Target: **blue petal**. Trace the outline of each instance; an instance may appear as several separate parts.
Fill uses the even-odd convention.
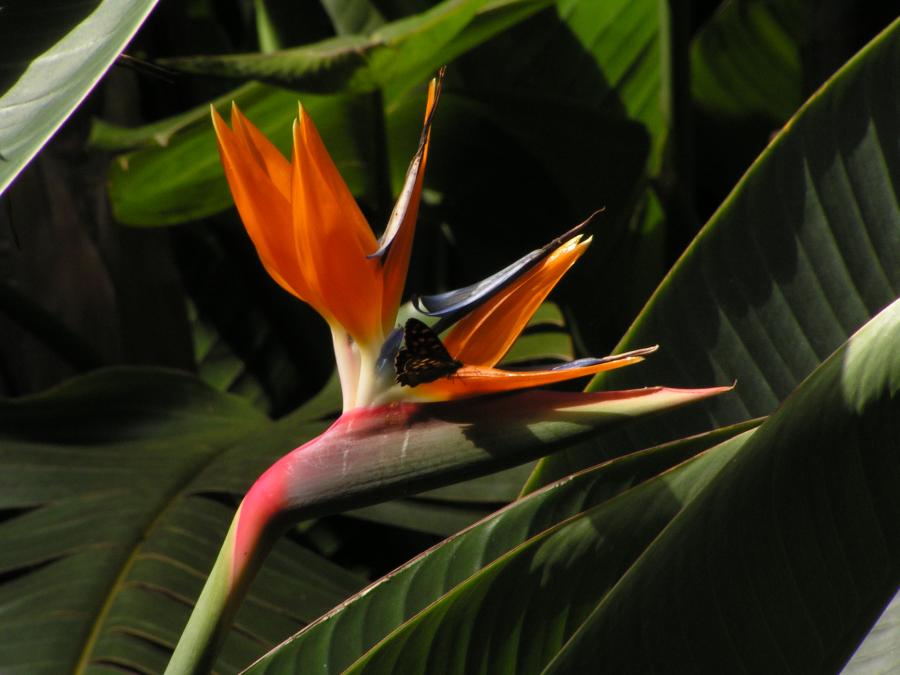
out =
[[[367,256],[368,259],[377,258],[383,259],[397,235],[409,209],[418,175],[421,169],[427,142],[440,95],[445,70],[443,66],[439,71],[436,80],[434,102],[423,126],[417,151],[411,161],[406,174],[404,184],[386,227],[379,240],[379,247],[375,252]],[[406,225],[410,228],[414,224],[410,222]]]
[[[603,210],[596,212],[583,222],[543,247],[527,254],[506,268],[475,284],[459,289],[439,294],[424,296],[414,296],[411,301],[417,310],[429,316],[442,318],[434,329],[436,333],[445,330],[463,315],[472,311],[527,272],[558,248],[578,234]]]
[[[555,365],[526,365],[522,366],[512,365],[508,366],[504,365],[501,367],[505,370],[520,372],[537,371],[545,370],[550,371],[560,371],[618,361],[627,358],[646,355],[656,351],[658,346],[647,347],[620,354],[599,358],[583,358]]]
[[[393,370],[394,366],[394,361],[403,339],[403,328],[397,327],[389,334],[382,345],[379,355],[376,361],[376,372],[380,375],[386,373],[389,369]]]

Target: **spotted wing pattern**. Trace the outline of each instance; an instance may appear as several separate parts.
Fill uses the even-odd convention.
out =
[[[438,337],[427,325],[416,319],[410,317],[404,325],[404,345],[398,352],[395,359],[396,380],[400,385],[413,387],[452,375],[463,365],[460,361],[453,359]]]

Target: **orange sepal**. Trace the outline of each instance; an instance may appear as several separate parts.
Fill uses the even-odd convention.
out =
[[[290,203],[275,186],[256,157],[250,154],[244,136],[239,136],[229,127],[215,109],[211,108],[212,117],[223,167],[239,214],[264,266],[273,279],[286,290],[302,300],[310,302],[310,290],[298,265],[294,254]]]
[[[586,366],[559,370],[513,371],[473,366],[464,366],[450,376],[414,387],[412,398],[431,402],[454,400],[540,386],[582,377],[634,364],[643,360],[643,355],[656,350],[652,347],[621,355],[616,359]]]
[[[321,306],[315,306],[326,318],[333,317],[361,344],[381,339],[381,309],[382,285],[380,261],[366,258],[377,246],[375,238],[356,202],[334,165],[312,121],[301,108],[299,122],[294,125],[294,140],[292,186],[294,245],[297,257],[305,265],[308,282],[321,296]]]
[[[236,136],[244,142],[248,152],[253,154],[256,160],[265,171],[274,185],[286,200],[290,200],[291,188],[291,166],[289,162],[281,152],[249,119],[244,116],[235,103],[232,103],[231,118],[233,130]]]
[[[566,272],[585,251],[591,240],[583,240],[578,236],[567,242],[509,286],[459,321],[443,340],[445,347],[455,359],[474,366],[492,367],[502,359],[545,298]]]

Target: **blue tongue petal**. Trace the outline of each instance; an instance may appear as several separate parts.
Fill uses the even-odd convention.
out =
[[[436,80],[434,100],[423,126],[417,150],[409,166],[405,177],[404,184],[386,227],[379,240],[378,250],[366,257],[383,259],[397,235],[401,226],[406,220],[406,216],[409,209],[418,175],[422,167],[426,146],[441,91],[443,79],[446,67],[442,67],[439,71]],[[413,226],[411,220],[406,226]]]
[[[499,366],[504,370],[520,372],[537,371],[560,371],[618,361],[627,358],[646,355],[656,351],[658,346],[647,347],[619,354],[598,358],[589,357],[553,365],[505,365]]]

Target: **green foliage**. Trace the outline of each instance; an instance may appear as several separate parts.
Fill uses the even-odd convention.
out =
[[[614,443],[615,448],[638,448],[715,426],[771,413],[817,365],[868,319],[900,294],[900,208],[895,197],[900,181],[896,163],[897,100],[882,94],[899,66],[896,28],[885,33],[811,98],[758,159],[657,290],[618,346],[623,350],[646,344],[664,345],[652,363],[655,377],[684,387],[731,379],[738,381],[737,395],[704,403],[664,424],[645,427]],[[592,448],[547,459],[535,480],[551,480],[593,463],[603,452]],[[609,373],[595,384],[607,388],[637,387],[646,375],[630,370]]]
[[[759,116],[777,124],[787,120],[803,101],[803,77],[802,50],[811,33],[812,7],[800,1],[778,2],[756,0],[752,1],[723,3],[716,17],[698,32],[693,42],[690,56],[692,96],[698,107],[722,116],[751,118]]]
[[[277,426],[237,397],[219,394],[188,375],[149,369],[103,370],[41,395],[0,404],[2,503],[0,571],[5,575],[0,594],[3,619],[0,643],[4,671],[37,673],[82,672],[107,665],[161,671],[221,543],[234,509],[230,504],[285,447],[296,445],[322,430],[322,424]],[[297,628],[297,622],[308,622],[360,587],[362,580],[297,543],[284,540],[260,575],[219,659],[222,672],[234,672]]]
[[[393,575],[382,579],[335,613],[323,618],[290,642],[267,656],[250,669],[251,673],[288,672],[302,664],[321,673],[339,672],[364,656],[385,637],[402,643],[404,639],[398,629],[404,631],[427,619],[427,615],[442,612],[436,601],[446,606],[455,602],[461,593],[477,592],[478,575],[490,576],[491,566],[504,567],[512,558],[526,559],[523,544],[544,539],[569,520],[615,499],[635,486],[721,440],[737,433],[740,429],[728,429],[700,438],[634,454],[575,476],[521,500],[447,540],[439,547],[426,552]],[[460,644],[471,643],[477,649],[486,648],[494,635],[491,622],[501,618],[494,613],[491,618],[470,628],[483,634],[470,636]],[[515,591],[505,588],[490,593],[506,593],[493,609],[504,609],[530,585]],[[549,616],[548,606],[535,606],[535,625],[541,624],[540,615]],[[513,624],[523,618],[520,611],[502,611]],[[461,648],[457,653],[440,652],[447,657],[466,659],[470,656]],[[442,670],[438,665],[423,657],[421,664]],[[557,585],[547,590],[548,596],[561,591]],[[501,633],[509,627],[496,626]],[[489,591],[490,581],[481,587]]]
[[[604,374],[593,389],[737,384],[732,393],[574,444],[543,461],[413,495],[394,485],[387,501],[302,523],[281,540],[251,589],[217,663],[216,672],[589,672],[600,663],[610,672],[823,672],[897,669],[900,545],[898,488],[900,293],[900,101],[895,83],[900,64],[900,27],[891,12],[852,4],[731,0],[692,7],[660,0],[378,0],[162,2],[129,48],[139,68],[103,76],[157,2],[14,4],[0,12],[0,42],[15,47],[0,59],[0,192],[19,176],[0,211],[3,287],[0,291],[0,391],[30,392],[11,385],[15,368],[32,369],[39,384],[83,375],[50,390],[0,402],[0,672],[163,671],[242,494],[270,462],[324,430],[341,405],[325,326],[266,277],[232,209],[209,120],[210,103],[226,116],[232,101],[286,153],[298,99],[315,121],[336,163],[376,230],[386,222],[421,128],[425,80],[443,63],[449,68],[433,132],[409,292],[435,292],[472,283],[605,206],[591,249],[506,358],[507,363],[544,362],[660,344],[645,364]],[[112,215],[85,222],[83,202],[107,203],[88,188],[97,167],[105,170]],[[152,357],[130,346],[162,336],[193,361]],[[157,292],[150,273],[163,275],[182,316],[142,299]],[[55,259],[39,264],[36,242],[73,253],[66,269]],[[100,323],[119,340],[112,349],[85,328]],[[85,310],[74,301],[91,293],[104,301]],[[57,140],[22,170],[70,115]],[[95,266],[114,271],[98,285]],[[71,115],[98,80],[80,115]],[[35,214],[50,207],[52,227]],[[126,308],[111,317],[93,307]]]
[[[35,5],[21,3],[4,7],[0,40],[6,47],[0,69],[0,193],[5,190],[90,91],[128,43],[158,0],[102,0],[74,5],[60,0],[49,0]]]
[[[345,33],[318,43],[275,52],[217,56],[184,57],[164,60],[165,65],[190,72],[244,79],[252,78],[267,81],[313,93],[356,93],[383,91],[387,100],[425,80],[443,64],[552,3],[548,0],[504,0],[500,2],[483,0],[445,0],[425,12],[387,24],[380,24],[367,34]]]

